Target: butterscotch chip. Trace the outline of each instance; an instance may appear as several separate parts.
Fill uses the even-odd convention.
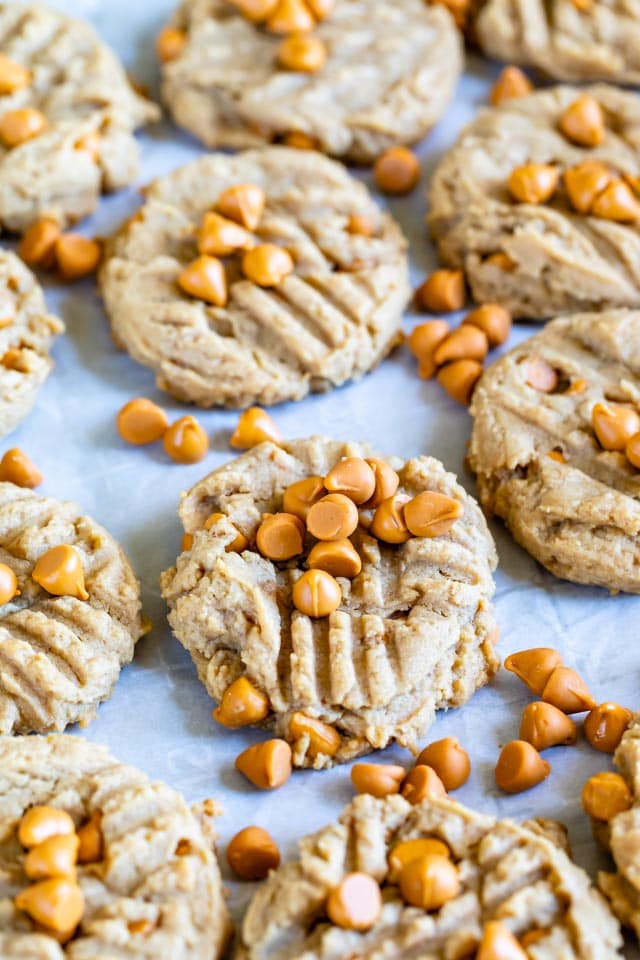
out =
[[[339,493],[343,494],[353,501],[356,505],[360,505],[372,498],[374,494],[376,483],[376,478],[373,470],[364,458],[352,457],[346,457],[339,461],[328,473],[324,479],[324,487],[331,493]]]
[[[12,568],[5,564],[0,562],[0,604],[4,604],[10,602],[14,597],[20,593],[18,586],[16,575]]]
[[[241,532],[234,528],[235,532],[234,539],[227,543],[225,547],[225,552],[241,552],[249,547],[249,540]],[[225,514],[218,512],[214,512],[205,520],[204,527],[205,530],[210,530],[216,527],[222,521],[228,522]]]
[[[303,150],[315,150],[319,147],[317,141],[312,137],[300,131],[291,131],[285,135],[282,141],[283,145],[294,149]]]
[[[410,349],[419,362],[419,373],[421,377],[427,379],[436,374],[437,366],[433,357],[434,352],[450,333],[450,328],[447,322],[443,320],[431,320],[416,326],[409,336],[407,342]]]
[[[272,417],[264,410],[258,407],[251,407],[243,412],[229,441],[230,445],[236,449],[244,450],[266,441],[271,441],[278,444],[282,439],[280,431]]]
[[[375,483],[374,492],[371,498],[362,505],[365,509],[375,508],[395,494],[399,485],[399,477],[397,473],[386,461],[376,458],[367,458],[366,461],[374,473]]]
[[[166,452],[176,463],[189,464],[198,462],[206,456],[209,448],[209,441],[206,433],[203,428],[193,416],[188,415],[177,419],[165,432],[163,438],[163,445]]]
[[[396,883],[403,868],[411,862],[424,856],[435,855],[447,858],[451,855],[450,849],[443,841],[430,837],[420,837],[412,839],[401,841],[392,848],[388,856],[389,869],[387,878],[389,882]]]
[[[512,326],[512,319],[510,313],[497,303],[487,303],[476,308],[465,316],[462,323],[476,326],[485,333],[491,348],[501,345],[506,342],[510,334]]]
[[[541,757],[537,750],[529,743],[523,740],[515,740],[506,744],[501,751],[495,770],[495,780],[498,787],[508,793],[519,793],[530,789],[538,784],[548,777],[551,769],[549,763]]]
[[[328,898],[326,906],[327,915],[333,924],[347,930],[366,931],[374,925],[380,914],[382,907],[382,900],[379,886],[374,878],[364,873],[351,873],[344,877],[338,886],[333,889]]]
[[[448,532],[456,521],[463,515],[464,509],[460,501],[434,491],[424,491],[405,504],[403,513],[405,522],[410,532],[416,536],[432,537],[441,536]]]
[[[349,216],[347,223],[347,231],[353,234],[367,237],[371,237],[375,235],[377,225],[373,218],[360,214],[353,214]]]
[[[515,674],[531,691],[540,697],[553,671],[562,664],[562,658],[559,652],[552,648],[540,647],[542,648],[532,648],[509,655],[504,662],[504,668]]]
[[[630,464],[637,469],[640,469],[640,432],[639,432],[632,435],[628,440],[625,449],[625,454]]]
[[[262,23],[272,14],[278,5],[279,0],[229,0],[233,5],[238,8],[243,15],[245,17],[253,23]]]
[[[404,900],[409,905],[428,911],[439,910],[445,903],[456,898],[460,891],[460,883],[457,868],[448,857],[430,853],[411,860],[401,869],[399,876],[399,887]]]
[[[187,42],[187,36],[185,32],[176,28],[169,26],[165,26],[160,32],[156,38],[156,50],[159,60],[163,63],[167,63],[178,58],[182,52]]]
[[[587,213],[591,211],[596,198],[609,184],[613,177],[610,168],[600,160],[587,160],[564,171],[563,176],[564,184],[572,206],[580,213]]]
[[[351,770],[351,780],[357,793],[366,793],[376,797],[383,797],[399,793],[401,785],[406,776],[406,770],[401,766],[366,763],[354,764]]]
[[[603,219],[625,224],[635,224],[640,217],[640,204],[630,186],[624,180],[618,179],[609,183],[595,198],[591,206],[592,215]]]
[[[217,208],[221,214],[240,224],[248,230],[253,232],[258,226],[264,210],[266,199],[264,191],[261,187],[250,183],[245,183],[232,186],[222,191],[217,199]]]
[[[559,127],[563,134],[572,142],[585,147],[596,147],[605,139],[605,117],[601,106],[598,101],[585,93],[568,106],[562,114],[559,121]]]
[[[260,827],[252,826],[245,828],[235,835],[229,843],[226,853],[227,861],[236,874],[242,878],[251,881],[264,880],[272,870],[276,870],[280,863],[280,853],[277,845],[269,833]]]
[[[100,812],[96,811],[91,816],[77,831],[78,843],[78,847],[77,858],[79,863],[93,863],[98,862],[103,859],[104,853],[104,838],[102,830],[102,816]]]
[[[520,203],[533,204],[542,204],[551,198],[555,192],[559,179],[559,171],[556,166],[548,164],[538,164],[533,163],[524,165],[513,170],[508,179],[508,189],[513,198]]]
[[[428,798],[446,795],[446,790],[442,781],[433,768],[425,764],[418,764],[408,773],[403,783],[401,791],[403,797],[410,803],[414,805],[419,803]]]
[[[224,691],[219,705],[213,712],[213,716],[216,721],[229,728],[238,728],[261,722],[268,716],[270,707],[269,698],[245,677],[239,677]]]
[[[197,233],[198,251],[202,254],[215,257],[227,256],[239,250],[247,249],[253,245],[253,238],[250,233],[237,223],[213,211],[209,211],[204,216]]]
[[[415,303],[419,310],[445,313],[459,310],[463,308],[466,301],[466,293],[464,275],[461,270],[440,269],[431,274],[415,292]]]
[[[69,939],[83,915],[84,909],[84,899],[81,889],[74,880],[57,877],[35,883],[20,891],[14,899],[15,906],[26,913],[35,921],[57,934],[65,933],[64,940]]]
[[[292,592],[292,598],[294,606],[298,611],[313,619],[325,617],[337,610],[342,600],[342,592],[340,586],[332,575],[322,569],[310,569],[299,578],[294,585]]]
[[[297,516],[305,522],[310,508],[328,493],[324,485],[324,478],[319,476],[312,476],[296,482],[287,487],[283,494],[283,510]]]
[[[498,78],[491,90],[490,94],[489,101],[492,106],[499,106],[503,101],[525,96],[533,90],[533,85],[526,75],[516,66],[511,65],[504,68]]]
[[[374,178],[376,184],[382,192],[389,194],[405,194],[414,189],[420,177],[420,165],[417,157],[410,149],[403,147],[391,147],[382,153],[374,165]]]
[[[260,244],[246,251],[242,259],[242,269],[246,277],[261,287],[270,287],[279,285],[294,269],[294,262],[289,252],[283,248],[273,244]]]
[[[25,232],[18,247],[18,252],[22,260],[29,266],[49,268],[55,264],[55,253],[56,243],[60,235],[60,228],[56,221],[49,219],[43,219],[34,222]]]
[[[358,575],[362,568],[362,561],[357,551],[349,539],[317,543],[308,554],[307,561],[310,568],[323,570],[335,577],[341,577],[352,579]]]
[[[431,743],[421,751],[415,764],[429,766],[436,772],[447,791],[458,789],[467,781],[471,770],[471,763],[467,753],[455,737],[448,737]]]
[[[564,666],[557,666],[549,677],[542,692],[541,696],[544,701],[552,704],[565,713],[570,714],[590,710],[596,705],[595,701],[580,676],[573,670]]]
[[[311,506],[307,514],[307,529],[315,537],[320,540],[330,541],[348,538],[357,528],[359,518],[357,509],[353,501],[342,493],[330,493],[323,497]]]
[[[49,549],[39,557],[32,571],[32,578],[35,582],[49,593],[55,596],[71,596],[81,600],[87,600],[89,596],[85,588],[85,582],[82,558],[75,547],[68,545],[62,545]]]
[[[539,751],[558,745],[574,744],[577,737],[577,726],[563,711],[549,703],[539,701],[527,705],[522,715],[519,735],[520,739],[529,743]]]
[[[14,60],[4,54],[0,54],[0,96],[9,95],[28,86],[31,82],[31,72],[21,64]]]
[[[0,140],[7,149],[12,149],[39,135],[47,125],[46,117],[39,110],[32,108],[21,108],[14,110],[6,111],[0,115]]]
[[[627,729],[633,718],[632,712],[616,703],[606,702],[593,708],[585,718],[583,727],[586,739],[594,749],[606,753],[614,753],[619,745],[626,729]]]
[[[483,927],[482,937],[475,960],[528,960],[528,955],[511,931],[501,921],[486,921]]]
[[[319,755],[332,757],[339,751],[342,741],[339,733],[334,727],[318,719],[298,711],[292,714],[289,723],[289,734],[294,741],[303,738],[308,739],[307,751],[312,760]]]
[[[237,770],[259,789],[270,790],[279,788],[288,780],[291,774],[291,749],[288,743],[280,739],[273,739],[268,741],[249,747],[236,758],[235,765]]]
[[[120,436],[127,442],[134,445],[144,445],[155,442],[163,437],[168,427],[168,419],[162,408],[146,398],[137,398],[130,401],[122,407],[117,416],[117,426]]]
[[[370,528],[370,532],[381,541],[392,544],[402,544],[409,540],[411,535],[404,518],[404,510],[407,500],[406,496],[392,496],[380,503],[375,512]]]
[[[205,255],[201,255],[182,270],[178,276],[177,281],[178,285],[182,291],[195,298],[218,307],[224,307],[227,303],[228,295],[225,271],[224,266],[218,258]]]
[[[595,435],[601,447],[606,450],[617,451],[624,451],[628,442],[640,429],[640,416],[634,408],[627,406],[598,403],[592,409],[592,423]]]
[[[278,61],[281,66],[289,70],[306,73],[315,73],[324,67],[327,56],[327,50],[322,40],[315,36],[293,33],[283,40],[278,50]]]
[[[278,562],[289,560],[301,554],[304,547],[305,529],[304,524],[296,515],[285,513],[275,513],[277,514],[266,515],[256,533],[256,544],[261,554],[268,559]]]
[[[315,25],[314,19],[305,0],[278,0],[273,12],[269,15],[266,24],[268,30],[280,34],[292,34],[292,33],[312,30]]]
[[[488,353],[489,343],[486,333],[478,327],[468,324],[462,324],[443,339],[434,350],[432,355],[434,364],[438,367],[446,363],[463,359],[482,361]]]
[[[96,270],[100,261],[102,252],[101,244],[97,241],[77,234],[67,233],[57,238],[55,245],[55,258],[61,277],[67,281],[73,281],[92,273]]]
[[[480,362],[470,359],[461,359],[444,365],[437,373],[437,381],[453,399],[466,407],[470,404],[476,385],[482,375],[483,368]]]
[[[591,777],[584,785],[581,798],[584,811],[595,820],[607,822],[619,814],[631,808],[633,801],[633,796],[627,782],[620,774],[611,772],[602,772]]]
[[[28,849],[38,846],[52,837],[72,835],[75,831],[74,821],[66,811],[49,806],[39,804],[31,807],[26,811],[20,820],[17,833],[20,844]]]

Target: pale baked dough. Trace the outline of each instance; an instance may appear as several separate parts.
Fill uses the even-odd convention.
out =
[[[597,402],[619,401],[640,409],[640,312],[620,310],[566,317],[549,322],[542,332],[525,341],[487,368],[475,390],[470,408],[474,421],[469,450],[469,464],[477,476],[481,502],[486,510],[503,518],[517,541],[555,575],[572,581],[636,593],[640,593],[640,474],[621,453],[602,450],[592,428],[592,409]],[[547,361],[559,374],[558,388],[549,394],[527,384],[527,365],[534,357]],[[566,462],[553,458],[559,452]]]
[[[621,174],[640,176],[640,99],[634,94],[600,84],[583,90],[563,85],[504,102],[500,107],[482,109],[475,120],[463,130],[456,144],[443,158],[432,179],[429,192],[428,225],[446,265],[463,268],[476,302],[498,301],[517,315],[539,319],[563,312],[596,309],[613,306],[640,306],[640,229],[638,224],[622,224],[577,213],[569,205],[564,189],[560,189],[551,202],[535,205],[514,202],[509,195],[506,182],[513,169],[528,163],[555,163],[561,171],[586,159],[598,158]],[[558,122],[565,108],[586,91],[604,108],[607,126],[605,141],[593,149],[572,145],[558,129]],[[513,265],[508,270],[487,260],[491,253],[506,253]]]
[[[230,931],[219,870],[212,845],[211,819],[220,812],[211,800],[190,811],[181,795],[162,782],[151,782],[143,773],[114,759],[104,747],[70,736],[0,738],[0,955],[6,960],[218,960]],[[79,827],[94,814],[100,814],[104,851],[101,862],[78,866],[78,879],[85,901],[85,912],[75,936],[63,947],[47,934],[37,932],[27,915],[14,909],[13,897],[29,883],[22,868],[25,854],[16,837],[17,825],[28,807],[44,804],[65,810]],[[133,925],[147,920],[149,929],[136,933]]]
[[[389,145],[420,140],[446,110],[462,68],[461,40],[450,15],[442,6],[430,6],[422,0],[395,0],[392,4],[372,0],[339,0],[330,16],[313,31],[328,47],[327,64],[315,75],[285,71],[277,67],[276,57],[281,38],[251,24],[226,0],[183,0],[172,21],[189,36],[181,57],[163,66],[163,97],[177,122],[211,147],[250,148],[297,131],[313,138],[322,152],[359,162],[371,162]]]
[[[49,352],[55,337],[64,332],[64,326],[58,318],[48,313],[42,290],[31,272],[13,252],[0,248],[0,437],[8,434],[23,420],[35,403],[39,389],[53,368],[54,364]]]
[[[132,660],[135,644],[142,633],[139,584],[123,551],[107,531],[90,518],[83,516],[75,504],[40,496],[10,483],[0,483],[0,561],[11,567],[16,574],[20,595],[0,607],[0,734],[58,731],[75,722],[92,720],[99,703],[111,695],[122,666]],[[37,559],[49,548],[63,544],[74,546],[80,552],[89,599],[84,601],[68,596],[52,596],[34,582],[31,575]]]
[[[37,219],[48,216],[64,226],[90,213],[96,208],[101,192],[112,191],[134,181],[138,171],[138,152],[133,130],[159,117],[158,108],[135,92],[118,60],[89,25],[38,3],[0,2],[0,51],[32,72],[32,83],[17,92],[0,96],[0,113],[25,107],[36,108],[46,116],[48,126],[40,135],[10,150],[0,145],[0,227],[21,233]],[[96,154],[81,148],[83,140],[96,134]]]
[[[534,823],[519,824],[478,814],[448,798],[426,800],[413,808],[399,795],[380,800],[362,794],[347,807],[337,823],[301,840],[297,857],[274,872],[254,896],[242,923],[234,960],[379,960],[383,958],[441,960],[474,956],[485,922],[498,919],[517,936],[538,928],[549,932],[526,949],[532,960],[616,960],[622,943],[618,924],[585,873]],[[387,857],[397,842],[427,836],[447,842],[459,872],[462,892],[438,911],[429,913],[405,905],[395,884],[384,886],[382,914],[372,929],[363,934],[333,926],[326,920],[325,903],[328,894],[348,872],[364,871],[383,883],[388,870]]]
[[[208,155],[154,182],[145,193],[145,203],[109,244],[99,281],[115,339],[138,361],[155,371],[158,386],[181,400],[207,407],[215,405],[238,407],[302,398],[310,391],[322,391],[364,374],[379,362],[396,343],[403,311],[410,294],[404,236],[390,215],[380,211],[365,188],[343,166],[316,153],[273,147],[233,155]],[[295,259],[295,271],[273,289],[261,288],[241,275],[236,256],[228,265],[229,302],[225,308],[215,308],[180,291],[176,282],[181,269],[197,256],[195,232],[205,212],[213,208],[225,187],[251,182],[264,189],[267,204],[256,232],[258,240],[286,247]],[[378,234],[370,238],[348,232],[349,215],[358,213],[372,219]]]
[[[297,560],[275,565],[253,549],[240,554],[224,551],[239,529],[252,541],[263,513],[282,509],[282,493],[289,484],[310,475],[324,476],[342,456],[372,456],[368,446],[316,438],[285,443],[282,448],[266,442],[210,474],[185,495],[179,509],[184,529],[194,535],[193,544],[161,578],[162,592],[170,607],[169,621],[177,637],[190,654],[210,695],[219,700],[228,685],[243,674],[269,697],[273,713],[268,720],[279,735],[292,741],[295,765],[324,767],[385,746],[393,739],[413,749],[433,721],[436,710],[462,704],[495,674],[498,664],[493,645],[497,637],[491,600],[494,590],[492,574],[496,561],[494,545],[479,507],[437,460],[427,457],[388,461],[400,472],[400,492],[440,491],[463,503],[464,514],[445,536],[413,539],[400,546],[383,545],[361,527],[353,537],[363,562],[362,572],[352,581],[340,579],[344,599],[337,612],[316,621],[293,609],[290,591],[303,570]],[[308,756],[306,736],[295,740],[289,733],[289,719],[298,710],[336,726],[343,739],[336,756]],[[203,525],[213,511],[226,515],[206,531]]]

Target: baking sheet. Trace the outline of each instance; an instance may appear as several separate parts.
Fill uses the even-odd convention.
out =
[[[53,348],[57,366],[27,421],[2,445],[24,448],[46,476],[40,492],[76,501],[121,540],[142,582],[145,612],[155,627],[139,644],[134,663],[124,670],[112,698],[100,708],[97,720],[79,734],[109,746],[117,756],[181,790],[190,802],[213,795],[226,810],[219,823],[222,852],[233,833],[253,822],[271,831],[285,854],[293,852],[297,838],[333,820],[352,795],[348,766],[325,772],[297,772],[278,794],[260,793],[232,768],[237,753],[264,735],[253,731],[228,732],[211,721],[211,704],[188,657],[169,631],[157,584],[159,573],[174,562],[182,538],[176,512],[180,492],[232,456],[227,440],[238,416],[232,412],[195,412],[213,440],[206,460],[189,468],[171,463],[158,445],[148,449],[127,447],[115,433],[115,413],[129,398],[144,394],[162,405],[173,420],[187,410],[156,390],[151,373],[116,351],[92,280],[68,288],[46,284],[47,304],[64,318],[68,332]],[[599,702],[610,698],[638,710],[640,599],[564,583],[546,573],[515,545],[499,523],[492,523],[500,557],[496,598],[501,654],[539,644],[558,647],[568,664],[579,670]],[[440,458],[473,491],[473,479],[462,468],[470,421],[467,411],[450,401],[436,384],[419,380],[408,350],[399,350],[364,381],[272,411],[286,438],[321,432],[339,439],[366,440],[381,452],[407,457],[426,452]],[[425,741],[455,734],[472,756],[472,777],[455,797],[481,811],[501,817],[554,817],[567,823],[576,860],[592,871],[608,862],[596,850],[579,799],[584,780],[611,763],[581,740],[576,747],[558,747],[547,753],[553,772],[546,783],[513,798],[498,794],[492,771],[501,745],[518,735],[520,711],[530,699],[523,685],[503,670],[491,687],[481,690],[466,707],[441,715]],[[414,285],[437,264],[423,226],[426,182],[440,156],[485,99],[499,68],[472,57],[449,113],[422,146],[422,185],[409,197],[387,202],[409,236]],[[171,12],[173,0],[52,0],[64,12],[87,17],[118,52],[135,77],[158,92],[152,40]],[[202,148],[167,122],[142,135],[142,184],[202,154]],[[107,199],[82,229],[89,234],[107,234],[135,209],[140,199],[134,188]],[[222,857],[222,867],[236,919],[251,892],[252,884],[235,884]],[[372,758],[378,761],[409,763],[408,752],[394,747]],[[522,324],[513,332],[512,344],[532,331]],[[637,960],[640,952],[628,945],[626,957]],[[404,328],[409,331],[417,318],[407,314]]]

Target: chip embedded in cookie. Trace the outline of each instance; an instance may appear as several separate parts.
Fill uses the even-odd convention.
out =
[[[498,663],[494,649],[497,633],[491,602],[496,552],[479,507],[437,460],[422,456],[405,461],[375,456],[365,444],[342,443],[315,437],[282,444],[263,443],[209,475],[184,496],[179,511],[185,530],[194,537],[191,546],[161,578],[162,592],[170,607],[169,621],[179,641],[190,652],[208,692],[220,703],[213,716],[228,728],[264,721],[292,745],[294,766],[327,767],[396,741],[414,748],[441,708],[461,705],[495,674]]]
[[[640,275],[633,265],[640,259],[640,153],[636,136],[640,118],[640,101],[635,94],[603,85],[581,89],[564,85],[503,102],[499,107],[485,108],[465,130],[437,168],[430,186],[428,224],[445,264],[462,269],[477,302],[498,302],[517,316],[540,319],[564,312],[640,306]]]
[[[0,737],[0,823],[3,853],[2,921],[0,932],[0,953],[3,957],[62,958],[130,957],[163,960],[218,960],[231,931],[214,846],[215,837],[214,818],[221,812],[213,800],[205,800],[190,810],[181,795],[162,782],[151,783],[143,773],[116,760],[105,747],[70,736],[54,735],[46,737]]]
[[[88,25],[38,3],[1,2],[0,15],[0,226],[20,234],[43,216],[55,220],[62,228],[95,210],[101,193],[125,186],[137,176],[137,147],[132,131],[160,116],[157,107],[135,92],[117,58]]]
[[[573,82],[600,81],[634,85],[640,84],[640,14],[635,6],[620,0],[526,0],[518,5],[508,0],[485,0],[477,6],[479,11],[473,26],[473,34],[483,51],[489,55],[507,62],[533,66],[555,79]]]
[[[42,290],[33,275],[19,258],[9,251],[0,248],[0,437],[8,434],[22,421],[34,404],[39,390],[54,366],[49,353],[55,337],[64,332],[64,326],[58,318],[48,313]]]
[[[358,163],[370,163],[389,146],[419,141],[445,112],[462,68],[461,40],[450,13],[440,5],[430,5],[422,0],[400,0],[382,4],[375,0],[269,2],[248,4],[234,0],[183,0],[171,23],[159,37],[158,46],[163,65],[163,97],[177,122],[211,147],[248,148],[275,141],[311,148]]]
[[[0,734],[61,731],[70,723],[91,721],[99,703],[110,697],[122,666],[132,660],[135,644],[143,632],[141,616],[139,584],[124,553],[109,533],[90,518],[82,515],[77,505],[40,496],[8,482],[0,483],[0,542],[2,565],[2,605],[0,609],[0,644],[4,664],[0,681]]]
[[[471,406],[474,423],[469,449],[469,464],[477,476],[481,502],[487,511],[502,517],[517,541],[554,575],[576,582],[606,587],[611,590],[640,593],[640,458],[634,451],[640,452],[640,311],[621,310],[568,316],[548,323],[542,332],[525,341],[487,368],[475,389]]]
[[[281,945],[286,942],[288,959],[331,957],[335,960],[377,956],[426,957],[441,960],[457,957],[566,958],[577,960],[620,960],[622,940],[618,924],[585,872],[573,863],[552,834],[537,822],[517,823],[481,815],[445,797],[431,797],[413,806],[397,794],[382,800],[362,794],[347,807],[338,821],[299,842],[297,857],[274,871],[253,897],[240,928],[235,960],[270,960],[282,956]]]
[[[158,386],[180,399],[205,407],[267,405],[321,391],[359,377],[376,365],[396,344],[403,310],[410,295],[407,272],[406,241],[394,219],[379,209],[366,190],[340,164],[315,153],[272,147],[233,155],[208,155],[154,182],[145,193],[145,203],[109,244],[99,280],[115,338],[137,361],[155,370]]]

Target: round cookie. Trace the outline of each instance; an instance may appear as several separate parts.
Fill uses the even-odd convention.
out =
[[[446,265],[462,268],[477,302],[499,301],[515,315],[539,319],[559,313],[615,306],[640,306],[640,231],[639,226],[640,202],[633,190],[640,172],[640,99],[634,94],[602,85],[582,90],[564,85],[503,102],[502,106],[482,109],[438,166],[430,185],[428,225]],[[585,213],[578,212],[570,201],[563,175],[584,161],[600,161],[612,182],[622,183],[634,212],[629,223],[594,215],[592,203]],[[584,147],[569,140],[559,127],[566,110],[583,94],[595,100],[604,114],[604,138],[598,146]],[[511,197],[507,184],[513,171],[528,164],[551,165],[558,173],[558,185],[550,201],[537,203],[518,202]]]
[[[62,227],[90,213],[96,208],[101,192],[115,190],[133,181],[138,173],[137,150],[133,129],[159,117],[159,109],[134,91],[119,61],[88,24],[37,3],[0,2],[0,51],[10,61],[12,79],[4,83],[5,62],[0,63],[3,82],[0,86],[0,227],[20,233],[43,216],[57,220]],[[12,146],[3,137],[2,130],[13,111],[36,110],[45,124],[37,135]]]
[[[476,386],[470,410],[474,420],[468,458],[477,478],[481,501],[486,511],[502,517],[517,541],[553,574],[572,581],[635,593],[640,592],[640,474],[620,451],[602,449],[593,427],[593,407],[599,403],[615,410],[624,405],[640,411],[640,312],[621,310],[594,314],[579,314],[557,319],[488,367]]]
[[[640,940],[640,713],[636,715],[623,736],[614,756],[614,761],[630,788],[634,805],[628,810],[618,814],[606,824],[593,820],[594,832],[597,838],[611,852],[617,868],[617,873],[600,872],[598,878],[599,886],[609,900],[613,910],[623,924],[633,929]]]
[[[426,134],[446,110],[462,68],[461,40],[450,14],[440,5],[430,6],[422,0],[400,0],[382,5],[376,0],[339,0],[313,33],[327,48],[325,67],[314,73],[295,72],[278,67],[277,54],[283,37],[248,21],[229,0],[183,0],[173,19],[173,26],[184,33],[186,41],[178,57],[163,66],[163,97],[176,121],[211,147],[247,148],[303,133],[323,152],[359,163],[372,162],[387,146],[415,142]]]
[[[107,531],[90,518],[83,516],[75,504],[40,496],[10,483],[0,483],[0,562],[10,567],[16,576],[20,594],[0,607],[0,646],[2,650],[2,672],[0,678],[0,734],[57,731],[74,722],[88,723],[95,715],[97,705],[111,695],[122,666],[132,660],[135,644],[143,632],[140,614],[139,584],[123,551]],[[88,598],[84,601],[71,595],[53,596],[32,578],[37,560],[50,549],[63,545],[74,547],[81,561]]]
[[[304,556],[279,564],[261,556],[254,545],[238,553],[227,549],[240,532],[253,544],[263,514],[282,510],[283,493],[289,485],[309,476],[324,477],[342,457],[372,457],[368,445],[336,442],[319,437],[282,444],[263,443],[207,476],[183,497],[179,512],[185,530],[193,536],[193,544],[161,578],[162,592],[170,607],[169,621],[179,641],[188,650],[210,695],[219,701],[234,680],[244,676],[270,701],[266,723],[292,744],[294,765],[324,767],[388,745],[393,739],[413,749],[434,719],[436,709],[461,705],[496,672],[498,662],[493,647],[497,632],[491,604],[495,548],[479,507],[437,460],[427,457],[386,461],[400,473],[399,493],[412,497],[426,489],[452,497],[464,511],[448,532],[434,537],[413,537],[399,546],[383,543],[366,530],[371,512],[361,512],[361,523],[351,539],[362,561],[362,571],[353,579],[337,578],[343,594],[338,610],[317,620],[295,609],[291,590],[303,572]],[[331,751],[317,752],[304,731],[300,734],[300,715],[317,719],[338,731]],[[308,535],[304,555],[313,539]]]
[[[640,84],[640,13],[635,5],[616,0],[525,0],[517,4],[509,0],[487,0],[481,3],[473,29],[475,38],[485,53],[506,62],[532,66],[557,79],[571,82],[600,81],[634,85]]]
[[[35,403],[38,391],[54,366],[49,351],[56,335],[64,333],[64,326],[58,318],[48,313],[42,290],[31,272],[13,252],[0,248],[0,437],[10,433],[24,418]]]
[[[618,925],[584,871],[574,864],[558,844],[548,839],[538,823],[517,824],[476,813],[448,798],[431,798],[413,807],[397,794],[382,800],[361,794],[344,811],[339,821],[300,841],[298,857],[272,873],[253,898],[242,923],[235,960],[268,960],[282,956],[281,945],[287,943],[286,958],[349,960],[354,957],[428,958],[434,960],[475,956],[487,922],[496,921],[518,938],[530,934],[526,955],[533,960],[552,960],[563,957],[579,960],[615,960],[622,942]],[[390,874],[388,857],[399,842],[431,837],[447,844],[461,886],[456,896],[431,913],[405,903],[396,879]],[[328,921],[326,910],[327,897],[348,873],[365,872],[382,886],[382,908],[376,923],[366,932],[344,929]],[[521,956],[512,949],[486,956]]]
[[[379,362],[396,343],[403,311],[410,294],[404,236],[392,217],[378,209],[364,186],[352,178],[343,166],[314,152],[272,147],[231,156],[224,154],[208,155],[154,182],[145,193],[145,203],[109,245],[100,283],[115,338],[137,361],[154,369],[158,386],[181,400],[204,406],[242,407],[255,403],[266,405],[303,397],[310,391],[322,391],[362,375]],[[215,207],[224,190],[243,184],[258,186],[267,200],[252,242],[275,244],[289,251],[296,269],[274,286],[267,288],[247,278],[240,269],[241,254],[230,258],[224,268],[229,295],[225,306],[217,306],[187,294],[177,286],[181,271],[198,257],[197,233],[204,216]],[[363,217],[372,223],[373,236],[349,232],[351,216]]]
[[[212,801],[205,801],[191,812],[180,794],[163,783],[151,783],[143,773],[114,759],[104,747],[70,736],[0,738],[0,953],[3,958],[30,958],[46,960],[92,960],[109,957],[136,960],[218,960],[229,933],[229,922],[213,845],[212,819],[219,812]],[[89,822],[97,822],[103,848],[88,862],[77,865],[77,881],[84,899],[84,912],[74,935],[62,945],[14,906],[14,898],[31,884],[24,870],[25,851],[18,838],[18,827],[24,814],[34,806],[52,807],[69,813],[77,830]]]

